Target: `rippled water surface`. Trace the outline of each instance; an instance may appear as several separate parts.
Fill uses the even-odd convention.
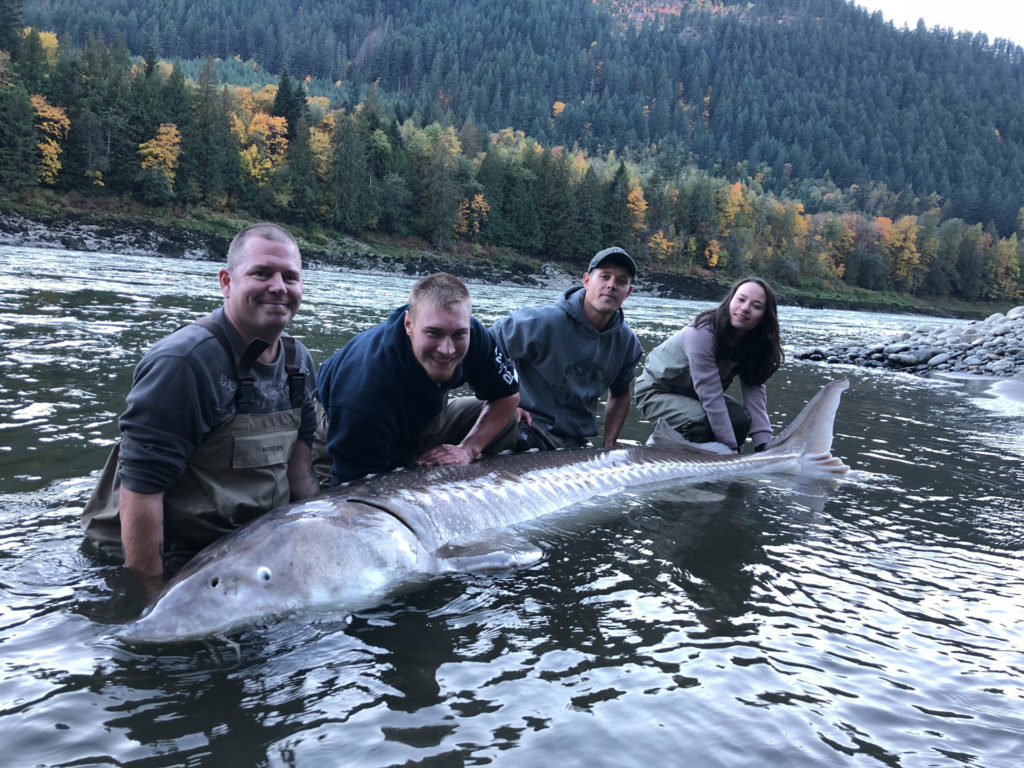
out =
[[[135,361],[155,339],[220,304],[214,263],[0,247],[0,669],[0,765],[291,766],[479,765],[740,766],[756,765],[1019,766],[1024,742],[1024,528],[1024,407],[989,395],[983,385],[788,362],[768,386],[773,424],[786,424],[825,381],[844,374],[852,381],[837,418],[834,451],[856,470],[835,487],[782,477],[710,482],[605,497],[521,530],[546,556],[530,569],[447,577],[357,616],[298,616],[239,632],[229,640],[144,650],[119,646],[110,631],[139,611],[144,601],[131,579],[81,553],[77,517],[113,439]],[[321,360],[353,334],[381,320],[408,293],[409,279],[311,269],[302,310],[292,328]],[[782,308],[787,347],[880,340],[925,321],[911,317]],[[627,314],[648,350],[708,304],[633,296]],[[473,286],[475,311],[485,323],[518,306],[552,301],[560,290]],[[651,428],[632,415],[624,435],[643,441]]]

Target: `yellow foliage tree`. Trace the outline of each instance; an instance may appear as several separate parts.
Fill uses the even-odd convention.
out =
[[[40,44],[48,65],[51,69],[56,66],[59,46],[57,35],[51,31],[38,31]],[[24,28],[22,34],[23,38],[27,37],[34,31],[36,31],[34,27],[29,26]]]
[[[887,217],[876,217],[874,220],[874,232],[876,240],[881,247],[888,249],[892,239],[893,229],[893,223],[891,219]]]
[[[1017,254],[1018,248],[1018,240],[1016,232],[1006,239],[1000,239],[996,244],[992,278],[986,293],[987,298],[993,301],[1018,301],[1022,296],[1020,280],[1021,276],[1021,264]]]
[[[900,289],[915,292],[919,279],[918,268],[920,261],[920,254],[917,249],[917,219],[913,216],[903,216],[892,225],[887,249],[889,256],[889,278],[893,285]]]
[[[567,104],[557,99],[553,104],[552,113],[553,111],[553,118],[557,118],[564,110]]]
[[[325,97],[319,96],[307,97],[307,106],[309,114],[309,124],[316,124],[326,117],[330,111],[330,101]]]
[[[628,193],[626,206],[632,220],[631,225],[638,236],[644,230],[645,224],[645,216],[648,205],[644,197],[642,187],[638,184],[633,184]]]
[[[731,232],[737,215],[744,210],[749,211],[749,205],[744,199],[741,184],[737,182],[729,186],[723,187],[717,195],[717,208],[719,231],[722,236],[728,236]]]
[[[269,112],[273,107],[274,101],[277,95],[278,89],[277,85],[269,84],[264,86],[261,90],[251,95],[252,103],[252,109],[255,111]]]
[[[473,198],[462,201],[456,217],[454,232],[457,237],[464,237],[469,236],[475,243],[481,232],[483,222],[486,221],[490,208],[482,193],[476,193]]]
[[[264,112],[258,112],[252,115],[247,125],[244,119],[245,115],[231,114],[231,129],[239,139],[243,178],[248,178],[260,186],[266,183],[274,169],[284,163],[288,144],[287,133],[287,120],[283,117],[271,115]]]
[[[70,121],[63,109],[48,104],[45,98],[38,94],[34,94],[30,97],[33,110],[36,116],[36,126],[43,136],[38,145],[42,158],[40,174],[40,182],[51,185],[55,183],[62,166],[60,159],[61,148],[58,142],[66,138],[70,127]]]
[[[648,248],[655,259],[663,262],[668,260],[672,253],[676,243],[669,240],[660,229],[648,240]]]
[[[240,160],[242,175],[252,179],[258,186],[262,186],[270,176],[272,165],[268,157],[259,151],[261,150],[254,144],[241,148],[240,153]]]
[[[336,121],[333,113],[328,113],[318,124],[310,128],[309,144],[314,160],[314,168],[317,178],[321,181],[326,181],[330,176],[334,150],[333,139],[336,127]]]
[[[169,187],[173,186],[179,161],[181,148],[181,136],[177,126],[171,122],[160,125],[154,138],[139,145],[140,164],[142,168],[154,168],[165,178]]]

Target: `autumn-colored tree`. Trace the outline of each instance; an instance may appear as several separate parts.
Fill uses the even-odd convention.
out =
[[[704,253],[704,257],[705,263],[708,268],[714,268],[718,266],[720,254],[720,243],[715,239],[711,239],[706,246]]]
[[[986,298],[992,301],[1015,302],[1022,297],[1021,282],[1021,264],[1018,254],[1018,239],[1015,232],[1010,238],[999,240],[994,247],[996,252],[993,261],[993,273],[986,292]]]
[[[59,45],[57,36],[53,31],[37,30],[31,27],[26,27],[23,32],[23,39],[34,33],[38,34],[39,43],[42,51],[47,63],[51,69],[56,66],[57,62]]]
[[[38,145],[41,154],[40,183],[54,185],[62,167],[60,156],[62,149],[59,142],[67,138],[70,127],[70,121],[63,109],[49,104],[43,96],[36,94],[30,96],[33,111],[36,116],[36,127],[43,136]]]
[[[173,186],[178,166],[181,149],[181,136],[177,126],[172,123],[164,123],[159,126],[157,134],[154,138],[139,145],[140,166],[145,169],[152,168],[161,174],[166,181],[169,187]]]
[[[330,176],[333,159],[333,139],[336,129],[336,121],[333,113],[328,113],[318,124],[310,128],[309,146],[313,156],[313,166],[318,179],[325,182]]]
[[[636,237],[641,236],[645,227],[645,215],[647,208],[647,203],[644,197],[643,189],[639,183],[634,180],[628,193],[626,205],[630,215],[633,232]]]
[[[244,115],[232,114],[232,130],[239,139],[242,177],[259,187],[265,184],[274,170],[282,165],[285,160],[288,145],[287,130],[287,120],[283,117],[271,115],[264,112],[258,112],[252,115],[247,124],[244,120]]]
[[[718,229],[721,236],[727,237],[731,232],[737,216],[743,209],[749,209],[749,205],[745,201],[740,183],[736,182],[719,190],[717,197],[718,217]]]
[[[889,282],[895,289],[912,293],[916,293],[921,277],[919,270],[920,255],[917,249],[917,219],[913,216],[903,216],[893,224],[887,250],[889,254]]]
[[[675,243],[669,240],[661,230],[657,230],[648,241],[648,249],[653,259],[663,263],[668,261],[675,247]]]
[[[474,242],[478,241],[481,231],[482,225],[486,220],[490,207],[482,193],[476,193],[472,198],[464,200],[460,205],[456,218],[454,233],[457,237],[468,237]]]

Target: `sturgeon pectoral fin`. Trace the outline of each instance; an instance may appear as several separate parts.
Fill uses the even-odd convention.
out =
[[[492,570],[531,566],[543,559],[543,553],[532,543],[513,534],[497,532],[491,537],[448,543],[434,554],[455,571],[470,572],[484,570]]]

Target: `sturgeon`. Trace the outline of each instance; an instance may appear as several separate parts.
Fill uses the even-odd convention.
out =
[[[484,536],[598,496],[643,486],[767,472],[834,478],[850,469],[831,453],[834,420],[847,380],[829,382],[761,453],[735,454],[720,444],[691,444],[660,421],[646,445],[621,448],[548,451],[488,457],[466,466],[424,468],[392,472],[333,488],[316,497],[268,513],[203,550],[172,579],[138,619],[124,626],[117,636],[129,643],[174,643],[216,635],[261,620],[307,610],[355,611],[372,607],[416,583],[442,572],[515,563],[513,552],[504,559],[456,555],[460,541],[484,541]]]

